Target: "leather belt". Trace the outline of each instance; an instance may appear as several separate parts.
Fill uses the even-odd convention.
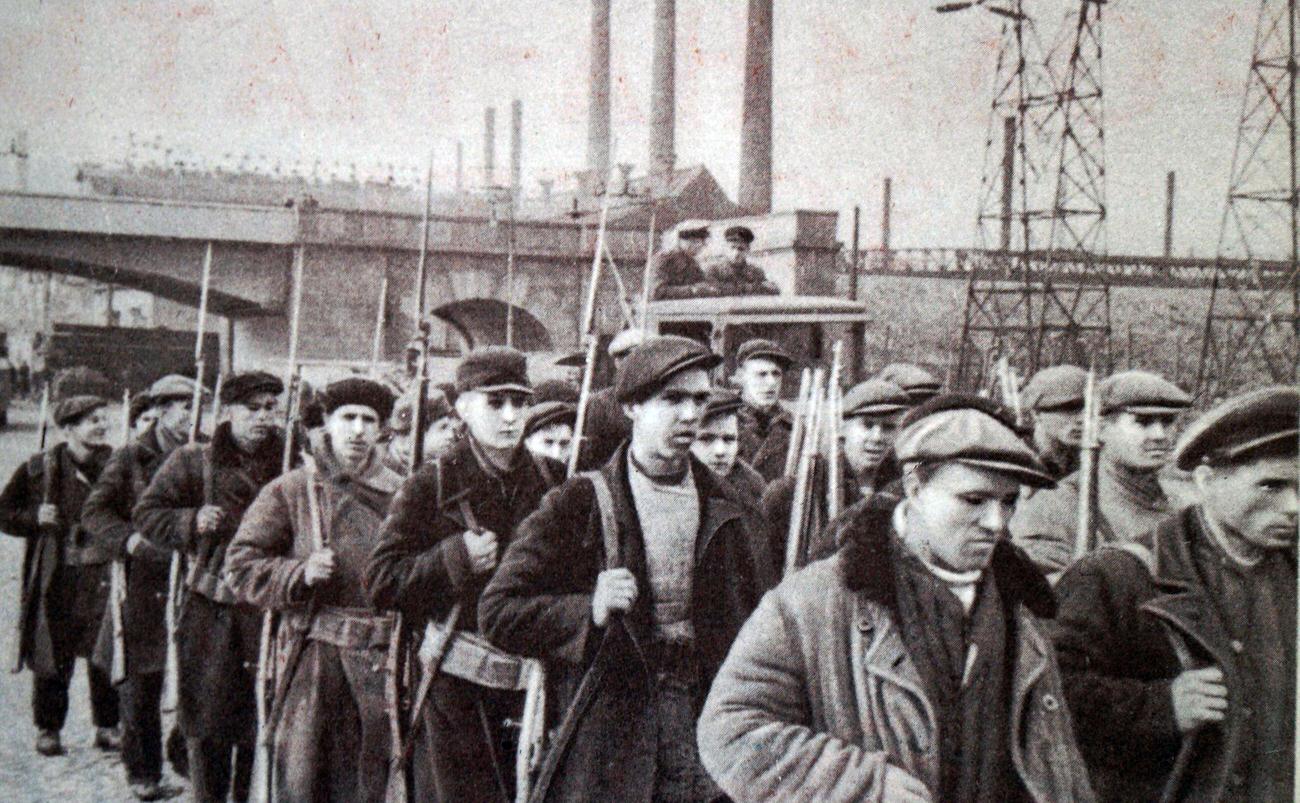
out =
[[[535,660],[507,653],[493,646],[480,636],[459,630],[454,636],[441,665],[441,672],[484,687],[512,691],[522,691],[526,689],[532,673],[540,669],[540,664]]]
[[[388,648],[395,619],[391,614],[381,614],[369,609],[333,607],[323,607],[316,612],[307,635],[307,639],[326,643],[344,649],[361,649]]]

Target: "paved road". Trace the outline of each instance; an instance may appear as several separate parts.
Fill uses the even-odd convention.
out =
[[[87,801],[114,803],[136,799],[127,790],[124,772],[118,754],[106,754],[94,748],[84,665],[80,661],[70,690],[71,710],[62,735],[66,756],[47,758],[37,755],[33,748],[36,732],[31,722],[31,673],[13,675],[0,666],[0,756],[0,800],[22,803],[69,803]],[[22,544],[20,540],[0,535],[0,660],[7,664],[12,648],[19,596]],[[18,405],[10,409],[11,426],[0,432],[0,482],[6,482],[16,468],[37,448],[36,413],[28,406]],[[169,783],[179,788],[183,782],[171,775]]]

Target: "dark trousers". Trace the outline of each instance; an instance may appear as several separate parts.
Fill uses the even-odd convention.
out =
[[[253,767],[254,745],[238,745],[219,739],[186,739],[189,759],[189,779],[193,800],[197,803],[225,803],[229,799],[242,803],[249,798]]]
[[[60,668],[60,673],[56,675],[33,675],[33,707],[34,723],[39,730],[60,731],[65,723],[69,705],[69,688],[75,663],[70,657]],[[96,727],[115,727],[119,722],[118,695],[112,685],[108,674],[87,660],[89,690],[93,722]]]
[[[162,767],[161,698],[164,681],[164,672],[131,674],[127,677],[120,692],[121,708],[123,722],[122,745],[122,756],[129,783],[160,781]]]

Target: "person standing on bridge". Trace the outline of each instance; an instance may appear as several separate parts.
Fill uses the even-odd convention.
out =
[[[248,800],[256,733],[254,680],[259,659],[260,618],[256,609],[240,604],[222,575],[225,554],[243,516],[263,486],[279,475],[284,447],[279,412],[283,382],[269,373],[253,371],[231,376],[221,388],[222,418],[209,443],[180,446],[165,459],[132,512],[135,529],[159,548],[181,551],[190,565],[178,628],[179,679],[178,720],[187,741],[190,782],[195,800],[204,803],[224,803],[229,795],[239,802]]]
[[[161,703],[167,654],[166,605],[168,594],[170,553],[143,538],[131,523],[131,510],[168,455],[187,442],[192,416],[191,406],[195,391],[194,380],[178,375],[167,375],[154,382],[149,391],[136,397],[149,399],[155,422],[134,440],[113,452],[82,507],[82,524],[91,537],[125,559],[126,571],[126,595],[122,613],[126,676],[120,691],[123,717],[122,753],[128,784],[133,794],[140,800],[159,800],[166,792],[159,786],[162,778],[162,736]],[[112,655],[96,657],[105,672],[111,668]]]
[[[33,716],[39,732],[35,747],[42,756],[63,755],[60,735],[69,707],[68,690],[77,657],[87,659],[92,718],[96,727],[95,746],[104,750],[117,750],[120,744],[118,698],[107,671],[89,662],[108,603],[109,565],[116,552],[91,538],[81,524],[82,507],[112,451],[105,442],[108,430],[105,397],[74,392],[57,403],[52,414],[64,441],[31,457],[14,473],[0,495],[0,531],[26,540],[22,576],[20,663],[33,671]]]

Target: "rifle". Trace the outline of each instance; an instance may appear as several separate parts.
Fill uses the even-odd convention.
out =
[[[1080,447],[1079,488],[1077,515],[1077,528],[1073,556],[1076,561],[1096,548],[1092,517],[1096,456],[1100,446],[1098,437],[1099,423],[1099,409],[1095,370],[1091,365],[1085,381],[1082,437]]]
[[[112,657],[110,671],[110,680],[115,686],[126,679],[126,664],[124,626],[124,607],[126,600],[126,568],[124,560],[120,557],[113,559],[110,570],[110,592],[109,603],[112,632]],[[130,440],[130,390],[124,390],[123,395],[122,425],[123,449]]]
[[[795,470],[800,453],[799,448],[803,438],[805,418],[810,397],[811,387],[811,370],[805,367],[802,371],[792,429],[788,446],[783,475],[791,475]]]
[[[651,289],[651,285],[655,278],[654,273],[655,237],[656,233],[657,211],[652,198],[650,220],[647,241],[647,254],[642,279],[642,285],[639,306],[638,327],[644,329],[646,324]]]
[[[605,248],[605,239],[609,208],[609,195],[607,192],[602,202],[598,225],[592,265],[589,277],[581,330],[586,346],[586,354],[573,434],[572,445],[566,475],[571,476],[576,473],[585,437],[585,428],[596,357],[597,339],[595,328],[595,303]]]
[[[841,407],[841,393],[840,380],[842,369],[842,341],[836,341],[833,347],[832,365],[826,392],[826,409],[824,418],[827,440],[827,453],[826,522],[834,521],[839,516],[841,500],[840,439]]]
[[[30,552],[30,560],[25,566],[26,572],[23,576],[23,585],[21,589],[21,601],[15,635],[12,645],[11,673],[20,673],[24,667],[23,643],[27,620],[33,602],[32,597],[40,575],[40,549],[34,544]],[[47,444],[50,397],[50,383],[47,381],[43,389],[39,407],[38,440],[38,452],[44,453]],[[50,480],[44,479],[42,500],[44,504],[49,502],[49,494]]]
[[[802,565],[806,543],[806,532],[811,505],[812,477],[821,428],[821,418],[824,399],[823,369],[817,368],[812,372],[812,386],[806,424],[795,476],[795,483],[787,532],[786,553],[784,557],[784,575],[789,576]]]

